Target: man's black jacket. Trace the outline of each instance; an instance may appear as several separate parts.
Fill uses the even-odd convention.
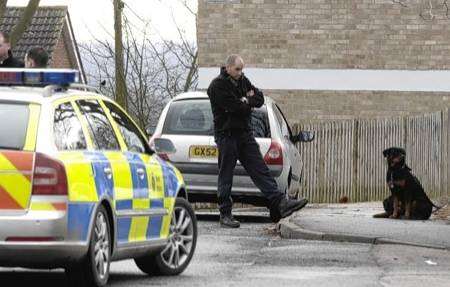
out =
[[[264,103],[264,97],[262,92],[252,85],[250,81],[243,75],[236,81],[229,76],[224,67],[222,67],[221,70],[220,75],[212,81],[207,91],[211,104],[214,120],[214,126],[215,132],[238,131],[248,130],[249,121],[252,107],[261,107]],[[254,96],[247,96],[247,92],[252,90],[254,91]],[[247,98],[248,103],[243,102],[241,98]]]
[[[10,56],[1,63],[0,64],[0,68],[22,68],[24,67],[24,63],[17,59],[13,57],[13,55],[11,51],[8,52],[9,55]]]

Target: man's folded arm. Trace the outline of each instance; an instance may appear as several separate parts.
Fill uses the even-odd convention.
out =
[[[248,103],[251,107],[255,107],[257,108],[261,107],[264,103],[264,96],[262,92],[251,83],[249,79],[244,76],[243,79],[244,80],[247,87],[249,87],[247,91],[248,92],[253,91],[254,93],[254,95],[252,96],[248,96]]]
[[[216,95],[215,97],[218,104],[224,108],[227,112],[235,114],[248,114],[251,112],[251,108],[249,104],[245,103],[233,96],[233,94],[227,91],[224,87],[219,84],[215,87],[214,91]]]

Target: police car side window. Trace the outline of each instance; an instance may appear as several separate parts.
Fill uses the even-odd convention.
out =
[[[121,132],[125,142],[129,150],[133,152],[144,153],[148,152],[149,150],[145,141],[145,140],[140,133],[138,129],[127,115],[114,104],[106,101],[103,101],[109,110],[112,117],[113,117]]]
[[[91,135],[96,149],[101,150],[120,150],[119,144],[111,125],[105,113],[99,104],[96,100],[78,100],[77,103],[83,115],[86,117]]]
[[[55,143],[59,151],[60,150],[81,150],[87,148],[85,137],[83,133],[82,126],[79,120],[71,103],[64,103],[56,107],[54,114],[54,127],[53,125]]]

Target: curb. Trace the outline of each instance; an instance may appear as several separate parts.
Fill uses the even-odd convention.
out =
[[[435,245],[420,244],[411,242],[394,240],[386,238],[378,237],[374,237],[358,235],[348,234],[326,233],[317,231],[313,231],[305,229],[289,221],[279,223],[278,228],[282,238],[289,239],[293,239],[316,240],[321,241],[344,242],[356,243],[375,244],[379,245],[384,244],[404,245],[409,246],[445,250],[450,250],[450,248],[445,246]]]

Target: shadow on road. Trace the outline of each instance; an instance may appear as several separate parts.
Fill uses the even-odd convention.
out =
[[[0,285],[3,286],[8,287],[12,286],[17,287],[27,287],[32,286],[41,285],[41,283],[47,287],[62,287],[67,286],[67,281],[64,272],[51,271],[47,272],[43,271],[21,271],[9,270],[5,269],[0,272]]]
[[[246,215],[240,214],[233,214],[234,217],[241,222],[246,223],[272,223],[268,215],[269,214],[244,214]],[[196,215],[198,220],[203,221],[219,221],[219,213],[209,213],[197,212]]]
[[[26,287],[40,285],[48,287],[65,287],[69,285],[63,271],[60,272],[56,271],[18,271],[5,269],[0,272],[0,286],[9,287]],[[123,284],[129,286],[135,284],[142,284],[149,281],[150,277],[144,274],[116,274],[112,273],[109,279],[108,286],[124,286]],[[151,277],[154,279],[159,277]]]

